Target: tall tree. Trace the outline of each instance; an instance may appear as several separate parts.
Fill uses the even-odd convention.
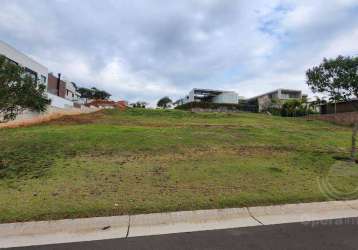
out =
[[[172,100],[168,97],[167,96],[162,98],[157,102],[157,106],[165,109],[168,108],[169,108],[170,104],[172,104]]]
[[[46,86],[37,82],[34,78],[26,74],[23,68],[10,61],[5,57],[0,55],[0,111],[3,121],[14,120],[17,116],[17,115],[27,109],[32,111],[41,112],[45,111],[50,102],[46,95]]]
[[[349,101],[358,98],[358,57],[347,57],[339,56],[335,59],[324,59],[322,63],[318,66],[314,67],[306,72],[307,78],[307,83],[311,88],[313,92],[318,92],[328,94],[331,100],[340,100]],[[358,130],[358,120],[355,120],[353,125],[352,140],[351,157],[352,161],[356,161],[356,138]],[[357,111],[358,107],[355,107]]]

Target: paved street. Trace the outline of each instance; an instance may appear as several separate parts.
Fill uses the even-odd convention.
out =
[[[337,249],[341,250],[348,249],[358,249],[358,218],[350,218],[352,219],[322,221],[321,222],[285,224],[270,226],[262,226],[246,228],[188,233],[121,239],[120,239],[53,245],[21,248],[15,248],[13,249],[34,250],[61,250],[78,249],[83,250],[106,249],[140,249],[161,250],[168,249],[172,250],[193,249],[276,249]]]

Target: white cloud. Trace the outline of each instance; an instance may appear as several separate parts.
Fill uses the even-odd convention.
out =
[[[325,57],[335,57],[338,55],[353,55],[358,56],[358,26],[357,28],[353,30],[349,30],[349,31],[336,38],[329,42],[329,43],[324,49],[321,55]]]
[[[63,73],[63,77],[73,81],[85,83],[85,87],[93,87],[94,84],[99,88],[104,89],[112,94],[114,99],[124,99],[132,102],[137,101],[137,99],[148,101],[154,107],[155,100],[165,95],[179,97],[181,93],[176,86],[172,84],[166,79],[153,75],[149,72],[141,71],[135,73],[124,59],[117,58],[113,58],[109,61],[101,68],[95,69],[91,69],[90,59],[84,55],[71,51],[73,52],[60,54],[53,60],[54,54],[50,53],[47,56],[44,62],[52,69],[54,69],[54,73],[59,72]]]
[[[0,30],[1,38],[24,52],[33,56],[55,73],[60,72],[80,85],[89,87],[93,84],[110,92],[117,98],[123,98],[132,101],[139,99],[153,103],[156,99],[166,95],[176,98],[185,94],[193,87],[221,88],[238,90],[240,94],[249,97],[277,88],[297,88],[309,92],[305,82],[305,70],[321,61],[323,57],[333,57],[339,54],[350,55],[357,54],[358,26],[358,0],[258,0],[246,1],[224,0],[186,0],[170,2],[165,1],[115,0],[98,1],[60,0],[55,1],[39,0],[1,0],[0,19]]]
[[[127,93],[131,92],[133,93],[144,92],[148,95],[153,95],[157,96],[160,92],[161,95],[174,95],[178,94],[178,90],[175,86],[170,84],[167,80],[158,78],[149,74],[149,73],[144,71],[140,72],[132,72],[128,64],[124,60],[117,58],[115,58],[105,66],[94,78],[98,82],[102,82],[104,87],[109,88],[113,88],[121,92]]]

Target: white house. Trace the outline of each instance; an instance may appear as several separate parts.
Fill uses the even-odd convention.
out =
[[[245,101],[249,104],[257,105],[258,107],[259,112],[260,112],[266,109],[271,104],[273,100],[278,100],[283,102],[289,100],[297,99],[298,100],[302,99],[303,96],[302,91],[298,90],[286,89],[279,89],[263,94],[248,99]]]
[[[176,105],[181,105],[186,103],[199,102],[208,102],[220,104],[238,104],[238,99],[239,101],[238,95],[236,92],[232,91],[214,90],[210,89],[201,89],[195,88],[190,91],[188,95],[181,99],[175,102]]]
[[[24,68],[26,74],[28,74],[38,81],[43,84],[48,88],[48,81],[49,83],[48,74],[48,69],[44,66],[28,56],[21,52],[17,50],[8,44],[0,40],[0,55],[2,55],[12,62]],[[69,100],[71,98],[65,99],[57,96],[53,94],[48,92],[47,95],[50,100],[51,98],[51,106],[58,108],[69,108],[73,107],[73,102]],[[68,96],[72,95],[68,92]],[[74,84],[68,84],[72,86]]]
[[[71,101],[79,101],[80,99],[80,93],[78,92],[77,91],[76,87],[74,83],[66,79],[64,80],[65,84],[65,88],[66,90],[64,98]]]
[[[20,66],[24,67],[25,72],[31,76],[35,78],[34,79],[38,80],[43,84],[47,86],[48,77],[48,69],[28,56],[17,50],[8,44],[0,40],[0,54],[4,56],[10,60],[14,63]]]

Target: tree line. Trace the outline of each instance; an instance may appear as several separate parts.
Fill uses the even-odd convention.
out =
[[[86,100],[87,103],[87,100],[95,99],[99,99],[108,100],[111,96],[111,94],[103,90],[100,90],[94,87],[90,88],[86,88],[82,87],[76,89],[80,93],[81,97],[82,98]]]

